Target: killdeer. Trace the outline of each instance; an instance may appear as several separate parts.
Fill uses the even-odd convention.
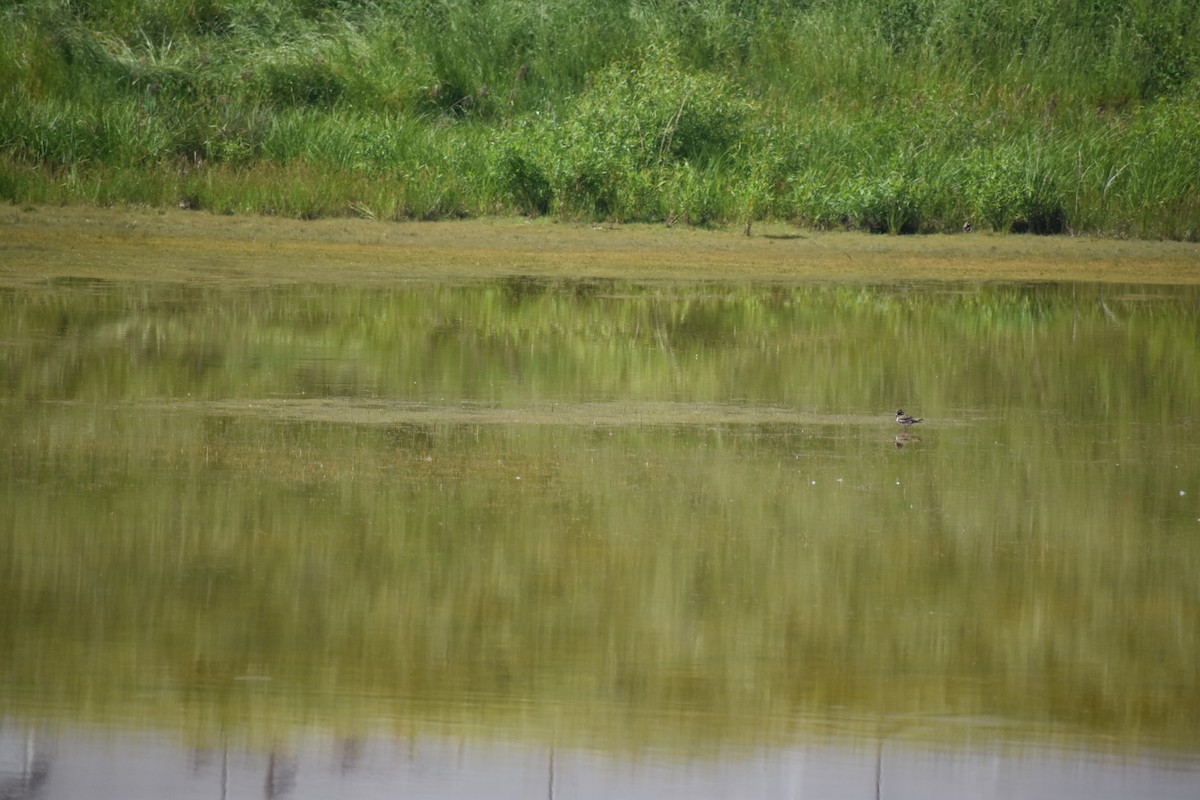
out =
[[[923,418],[916,418],[910,415],[906,415],[902,409],[901,409],[896,412],[896,422],[906,428],[918,423],[923,422]]]

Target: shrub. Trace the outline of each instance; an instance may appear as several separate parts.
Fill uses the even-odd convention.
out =
[[[663,189],[662,198],[670,218],[678,219],[686,224],[703,226],[710,224],[720,217],[723,209],[721,203],[723,195],[722,187],[711,172],[700,171],[690,164],[684,164],[673,170]]]
[[[573,114],[564,127],[549,172],[559,202],[568,209],[604,215],[614,212],[623,179],[646,172],[670,173],[674,167],[690,164],[702,170],[705,163],[724,154],[745,135],[745,122],[753,106],[737,96],[732,84],[721,77],[683,69],[673,55],[659,48],[651,48],[635,66],[614,66],[599,74],[580,98]]]
[[[964,177],[964,193],[973,216],[999,231],[1058,233],[1065,229],[1066,219],[1063,196],[1053,175],[1028,153],[1023,153],[1012,146],[1002,146],[989,150],[977,149],[966,158],[961,170]]]
[[[550,210],[553,194],[551,183],[544,167],[544,153],[540,146],[545,134],[530,119],[524,119],[492,142],[487,163],[488,179],[502,202],[512,203],[524,214],[544,214]]]
[[[861,174],[844,186],[842,192],[842,204],[845,216],[870,231],[900,234],[909,234],[919,231],[920,214],[927,190],[923,182],[912,178],[894,168],[881,175]]]

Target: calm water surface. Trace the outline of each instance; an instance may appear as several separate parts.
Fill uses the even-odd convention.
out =
[[[1200,777],[1200,298],[1197,288],[1078,285],[752,285],[512,280],[491,283],[239,289],[70,281],[0,293],[0,797],[294,797],[432,795],[451,797],[1194,797]],[[927,420],[906,432],[892,421],[898,406]]]

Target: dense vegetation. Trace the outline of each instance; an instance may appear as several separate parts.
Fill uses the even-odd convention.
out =
[[[309,217],[350,213],[373,218],[423,218],[498,213],[551,214],[569,218],[739,224],[765,219],[893,232],[956,230],[966,221],[983,228],[1200,240],[1200,5],[1183,0],[542,0],[16,0],[0,12],[0,196],[12,202],[138,203]]]

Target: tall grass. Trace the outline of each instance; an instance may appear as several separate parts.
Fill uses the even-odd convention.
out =
[[[0,195],[12,202],[44,199],[54,185],[60,201],[177,203],[204,208],[196,172],[234,209],[272,213],[353,213],[369,180],[395,196],[373,198],[381,217],[487,213],[550,213],[570,217],[719,224],[769,218],[891,232],[956,230],[965,222],[998,230],[1067,231],[1197,240],[1200,236],[1200,178],[1195,167],[1200,115],[1200,13],[1194,3],[1139,0],[946,0],[850,0],[840,3],[613,0],[354,2],[347,0],[167,0],[163,2],[27,0],[0,10]],[[286,193],[324,195],[317,203],[279,203],[257,182],[297,181]],[[109,175],[104,194],[69,178],[80,171]]]

